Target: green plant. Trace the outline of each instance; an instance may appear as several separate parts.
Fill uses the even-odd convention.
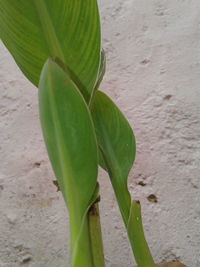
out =
[[[98,164],[108,172],[129,238],[136,261],[139,267],[155,267],[154,262],[145,239],[142,226],[141,209],[138,201],[132,201],[127,185],[128,175],[135,158],[136,147],[134,134],[128,122],[119,109],[108,96],[98,90],[105,71],[105,54],[101,47],[100,19],[96,0],[13,0],[0,0],[0,37],[25,75],[39,90],[39,97],[40,119],[44,137],[50,160],[69,211],[71,239],[71,267],[105,267],[98,207],[99,195],[99,187],[97,182]]]

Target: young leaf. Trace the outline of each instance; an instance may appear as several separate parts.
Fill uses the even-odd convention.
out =
[[[90,267],[90,246],[87,216],[88,209],[95,200],[98,194],[98,188],[96,187],[97,179],[97,168],[98,164],[97,153],[97,147],[93,124],[86,104],[82,96],[74,84],[66,74],[56,63],[49,59],[45,64],[42,71],[39,86],[39,98],[40,116],[43,133],[46,145],[51,162],[61,190],[65,199],[69,210],[71,231],[72,261],[72,266],[81,266]]]
[[[131,200],[127,185],[127,180],[129,172],[133,164],[135,157],[136,146],[135,142],[135,138],[132,130],[129,124],[123,115],[114,103],[103,93],[99,91],[96,91],[91,111],[94,123],[99,147],[103,160],[101,159],[100,163],[104,168],[108,170],[111,180],[118,202],[124,221],[127,226],[131,204]]]
[[[41,70],[48,57],[57,58],[70,67],[71,71],[78,77],[81,84],[80,89],[87,100],[88,100],[96,83],[99,68],[101,47],[100,40],[100,26],[97,0],[16,0],[0,0],[0,37],[13,56],[16,62],[22,71],[33,84],[38,85]]]
[[[100,152],[99,163],[109,174],[123,219],[128,233],[129,238],[136,261],[138,263],[138,267],[155,267],[153,260],[146,241],[144,235],[141,216],[140,205],[134,201],[132,203],[130,194],[128,190],[127,181],[128,175],[135,159],[136,146],[134,134],[128,122],[115,104],[103,93],[99,91],[96,91],[93,103],[91,110],[96,132]]]

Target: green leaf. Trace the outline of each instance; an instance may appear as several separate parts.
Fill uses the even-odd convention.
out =
[[[129,124],[121,112],[113,102],[103,93],[99,91],[96,91],[91,111],[95,127],[100,152],[103,159],[101,159],[100,163],[109,173],[111,180],[118,202],[124,221],[127,226],[131,204],[131,200],[127,185],[127,178],[134,161],[136,148],[135,139],[133,132]]]
[[[105,52],[102,48],[101,54],[101,58],[99,71],[98,76],[97,82],[95,86],[95,90],[97,90],[99,87],[103,79],[106,69],[106,57]]]
[[[93,91],[91,95],[91,97],[88,104],[89,108],[91,108],[92,104],[94,99],[95,91],[98,90],[101,83],[103,79],[106,69],[106,57],[104,49],[102,49],[101,54],[100,64],[97,80],[96,84]],[[78,82],[77,76],[76,78],[72,73],[73,76],[72,77],[73,80]],[[99,153],[99,155],[102,159],[101,154],[101,153]]]
[[[127,228],[128,233],[132,246],[134,253],[135,258],[138,265],[138,267],[156,267],[149,249],[147,242],[145,238],[142,221],[141,210],[141,206],[139,202],[140,201],[132,201],[131,209],[130,211],[130,215]]]
[[[155,267],[155,265],[146,241],[143,230],[140,205],[135,201],[131,202],[131,198],[127,184],[128,175],[135,159],[136,145],[134,134],[128,122],[115,104],[103,93],[99,91],[96,91],[93,103],[91,110],[99,147],[99,163],[109,174],[112,185],[113,186],[118,203],[128,234],[129,238],[136,261],[138,263],[138,267]]]
[[[0,0],[0,37],[13,56],[18,65],[27,78],[37,86],[39,81],[41,70],[48,57],[57,58],[69,67],[74,74],[79,78],[81,90],[84,97],[88,100],[95,86],[99,70],[101,46],[100,35],[100,25],[97,1],[95,0],[12,0]]]
[[[73,254],[72,259],[73,263],[72,266],[84,266],[89,267],[88,259],[90,258],[90,249],[89,232],[87,218],[88,209],[95,200],[98,194],[98,188],[96,187],[97,179],[97,170],[98,164],[97,151],[97,147],[93,124],[88,108],[82,96],[74,84],[63,70],[52,60],[48,60],[45,64],[41,74],[39,86],[39,96],[40,118],[44,137],[49,156],[56,176],[69,210],[71,231],[71,242]],[[79,260],[80,256],[82,265],[78,265]]]

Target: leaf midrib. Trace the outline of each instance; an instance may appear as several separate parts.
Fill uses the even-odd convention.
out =
[[[44,0],[33,0],[35,4],[38,15],[44,34],[46,40],[47,46],[52,57],[57,57],[64,62],[65,62],[65,57],[61,46],[57,37],[56,32],[51,19],[46,5]]]

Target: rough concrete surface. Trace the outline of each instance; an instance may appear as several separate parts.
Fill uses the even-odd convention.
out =
[[[137,158],[129,179],[129,186],[133,198],[142,200],[145,231],[156,262],[178,260],[190,267],[200,267],[200,93],[200,0],[117,0],[113,1],[101,0],[100,4],[102,20],[103,43],[107,56],[107,72],[101,89],[111,96],[125,114],[133,127],[137,140]],[[40,127],[38,112],[37,90],[23,76],[4,46],[0,43],[0,231],[0,267],[28,266],[33,267],[62,267],[69,266],[69,245],[68,218],[63,199],[53,183],[54,177],[44,145]],[[106,261],[108,267],[132,267],[134,263],[126,234],[107,175],[100,169],[101,197],[101,214]]]
[[[158,263],[157,267],[187,267],[185,265],[179,262],[168,262],[166,263],[167,262],[159,264]]]

